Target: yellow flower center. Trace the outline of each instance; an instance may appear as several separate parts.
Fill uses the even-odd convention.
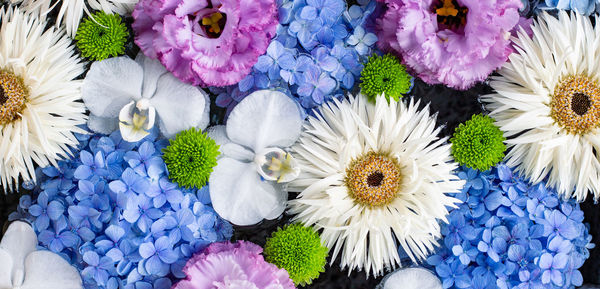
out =
[[[226,15],[219,12],[215,12],[206,17],[201,19],[201,23],[205,31],[209,37],[214,38],[218,38],[222,31],[226,21]]]
[[[5,70],[0,70],[0,125],[5,125],[19,118],[21,113],[25,107],[26,98],[29,96],[29,92],[22,79],[13,73]]]
[[[460,6],[456,0],[444,0],[442,1],[434,1],[433,9],[437,15],[437,21],[440,29],[448,29],[457,31],[465,27],[466,21],[466,17],[468,13],[468,8]]]
[[[551,115],[555,121],[570,133],[575,134],[584,134],[598,127],[600,123],[600,88],[597,82],[586,76],[580,75],[570,75],[559,82],[555,88],[550,104],[551,110]]]
[[[350,165],[346,170],[345,184],[351,197],[360,204],[372,207],[383,206],[392,202],[396,197],[402,186],[402,177],[400,165],[395,158],[383,153],[370,152],[352,161]]]

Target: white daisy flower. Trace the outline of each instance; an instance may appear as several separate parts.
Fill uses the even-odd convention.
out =
[[[444,193],[457,193],[465,183],[451,173],[457,166],[450,157],[451,146],[437,136],[441,129],[436,127],[435,118],[429,115],[428,108],[420,112],[412,101],[408,105],[403,102],[387,102],[384,96],[379,96],[375,104],[369,103],[362,94],[348,101],[334,101],[322,106],[316,117],[310,117],[299,140],[292,148],[292,154],[301,170],[299,177],[288,185],[289,191],[301,192],[297,198],[289,202],[289,213],[295,214],[294,220],[322,230],[321,237],[327,247],[333,250],[332,261],[341,253],[341,266],[362,269],[377,276],[400,263],[398,244],[413,261],[423,260],[438,245],[437,239],[441,237],[439,220],[446,221],[449,207],[453,207],[458,200]]]
[[[600,29],[592,27],[589,17],[561,12],[558,19],[544,12],[540,14],[533,26],[533,36],[529,36],[525,31],[520,31],[514,40],[518,53],[513,53],[508,61],[499,72],[500,76],[492,77],[491,85],[497,93],[481,97],[491,115],[496,120],[496,124],[504,131],[510,149],[506,157],[506,163],[535,183],[548,178],[548,185],[556,188],[559,194],[569,197],[573,195],[580,201],[585,199],[588,191],[593,192],[596,200],[600,195],[600,48]]]
[[[84,14],[90,14],[87,6],[97,10],[101,10],[108,14],[116,13],[123,15],[132,12],[138,0],[56,0],[56,2],[48,0],[9,0],[12,4],[21,3],[20,7],[27,13],[31,14],[36,17],[40,18],[40,21],[45,21],[47,15],[55,9],[58,9],[56,27],[64,26],[68,35],[72,37],[76,34],[79,24]]]
[[[23,181],[35,180],[35,165],[42,167],[50,165],[57,166],[57,161],[71,154],[70,149],[76,147],[78,143],[74,133],[86,133],[78,125],[86,124],[85,106],[81,100],[81,80],[73,80],[84,72],[83,65],[75,54],[71,40],[65,35],[55,29],[43,30],[46,24],[32,17],[26,16],[17,9],[0,10],[1,25],[0,30],[0,177],[4,190],[11,190],[17,185],[20,177]]]

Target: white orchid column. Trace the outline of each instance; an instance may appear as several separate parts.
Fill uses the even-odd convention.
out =
[[[262,90],[250,94],[235,107],[228,118],[226,126],[217,126],[210,129],[208,135],[220,145],[221,155],[209,181],[210,195],[215,210],[220,216],[237,225],[253,225],[264,219],[275,219],[284,212],[287,195],[284,183],[292,180],[298,176],[299,171],[292,156],[285,150],[299,138],[303,121],[302,111],[296,102],[279,91]]]

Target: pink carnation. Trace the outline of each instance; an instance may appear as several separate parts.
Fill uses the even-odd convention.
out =
[[[174,289],[197,289],[228,288],[267,289],[293,289],[295,287],[287,272],[283,269],[279,269],[274,265],[266,262],[261,254],[263,249],[254,243],[243,241],[239,241],[235,243],[225,242],[212,244],[201,253],[193,256],[187,263],[183,270],[187,277],[186,279],[180,281],[171,288]]]
[[[489,74],[506,62],[509,54],[513,52],[509,37],[520,21],[519,9],[523,6],[521,0],[452,0],[455,9],[463,9],[466,21],[461,25],[449,26],[439,22],[436,10],[451,1],[437,0],[378,0],[387,4],[387,10],[381,19],[377,19],[378,45],[383,50],[391,50],[400,54],[405,64],[427,83],[432,84],[442,83],[454,88],[463,90],[472,87],[475,83],[485,80]]]
[[[157,59],[180,80],[194,85],[209,86],[224,86],[237,83],[248,74],[260,55],[264,54],[271,39],[275,34],[277,23],[277,10],[275,0],[140,0],[132,14],[134,18],[133,28],[136,33],[135,42],[148,57]]]

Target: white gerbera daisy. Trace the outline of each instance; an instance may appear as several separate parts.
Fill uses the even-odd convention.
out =
[[[86,123],[85,107],[81,99],[81,80],[73,80],[84,72],[83,65],[75,54],[71,41],[65,34],[53,29],[44,31],[45,23],[11,8],[0,11],[1,24],[0,31],[0,179],[5,190],[12,190],[17,184],[20,176],[25,182],[35,178],[34,165],[42,166],[57,165],[57,161],[70,154],[70,147],[75,147],[79,143],[73,132],[86,133],[76,126]]]
[[[548,185],[556,188],[558,193],[568,197],[573,195],[580,201],[585,199],[588,191],[594,192],[596,200],[600,195],[600,30],[593,27],[588,17],[561,12],[558,19],[546,13],[541,13],[533,27],[532,38],[524,31],[518,32],[518,38],[514,39],[518,53],[512,53],[510,60],[499,72],[500,76],[494,77],[490,84],[498,93],[481,97],[492,117],[496,119],[496,124],[504,131],[510,150],[506,156],[507,166],[516,166],[516,170],[536,183],[548,178]]]
[[[26,12],[40,18],[40,21],[44,21],[47,15],[54,9],[58,9],[58,14],[56,24],[57,28],[62,24],[65,26],[67,34],[72,37],[76,34],[80,21],[85,13],[90,14],[87,6],[97,10],[101,10],[108,14],[116,13],[123,15],[131,12],[139,0],[56,0],[56,2],[49,0],[9,0],[13,3],[21,3],[20,7]]]
[[[440,128],[436,128],[435,119],[429,115],[428,108],[418,112],[417,104],[392,101],[389,105],[384,96],[379,96],[373,105],[362,95],[348,101],[334,101],[322,106],[316,117],[310,117],[299,140],[292,148],[292,154],[296,159],[301,172],[298,178],[289,184],[289,190],[300,192],[298,198],[289,202],[289,212],[296,215],[293,220],[322,229],[321,237],[327,247],[333,249],[332,260],[341,252],[341,267],[357,268],[378,275],[400,263],[398,244],[413,261],[422,260],[434,249],[441,234],[438,220],[446,221],[448,211],[458,200],[445,194],[458,192],[464,183],[451,173],[457,166],[452,160],[446,138],[437,138]]]

